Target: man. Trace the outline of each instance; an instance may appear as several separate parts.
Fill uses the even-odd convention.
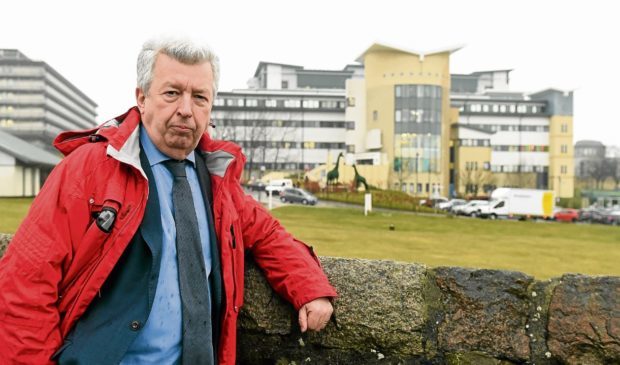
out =
[[[312,250],[286,232],[267,212],[241,189],[239,180],[245,159],[237,145],[211,139],[206,131],[220,75],[218,59],[209,48],[183,40],[156,39],[145,43],[138,59],[137,107],[94,130],[61,133],[54,145],[67,156],[52,172],[0,263],[0,363],[47,364],[138,364],[142,363],[235,364],[236,319],[243,300],[244,251],[249,250],[274,289],[298,310],[301,330],[319,330],[326,326],[333,310],[329,299],[336,296]]]

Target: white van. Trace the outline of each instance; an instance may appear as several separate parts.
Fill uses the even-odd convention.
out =
[[[480,214],[483,217],[488,217],[492,219],[499,217],[543,218],[547,219],[552,217],[555,206],[555,199],[554,192],[549,190],[510,188],[497,188],[492,193],[488,209],[481,211]]]
[[[266,185],[265,190],[267,193],[272,192],[273,195],[281,193],[284,189],[293,187],[293,184],[291,179],[272,179],[274,180],[270,180],[268,184]]]

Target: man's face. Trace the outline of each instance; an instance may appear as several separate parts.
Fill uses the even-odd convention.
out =
[[[156,59],[153,72],[153,78],[149,91],[136,88],[136,97],[143,124],[150,138],[159,150],[170,157],[179,160],[185,159],[197,145],[209,122],[213,99],[213,76],[211,64],[207,62],[191,65],[183,64],[164,54],[159,54]]]

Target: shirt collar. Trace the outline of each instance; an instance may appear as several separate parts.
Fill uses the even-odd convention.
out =
[[[144,150],[148,160],[151,167],[155,165],[171,159],[171,158],[160,151],[154,144],[150,138],[148,134],[142,125],[140,125],[140,141]],[[191,150],[191,153],[185,159],[190,160],[195,167],[195,152]]]

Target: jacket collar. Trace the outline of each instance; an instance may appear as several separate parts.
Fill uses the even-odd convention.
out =
[[[106,151],[108,155],[137,169],[146,179],[146,175],[140,164],[140,158],[139,127],[141,120],[139,111],[137,107],[132,107],[125,113],[108,121],[96,128],[88,130],[63,132],[57,136],[53,145],[66,156],[82,145],[91,142],[107,141],[108,143]],[[246,160],[239,146],[231,142],[211,139],[208,134],[204,133],[199,142],[197,149],[202,155],[211,174],[223,178],[227,176],[239,179]]]

